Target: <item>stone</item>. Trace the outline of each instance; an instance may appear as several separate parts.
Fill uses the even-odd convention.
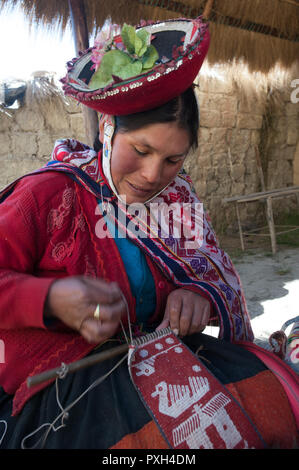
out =
[[[231,128],[235,127],[236,121],[236,115],[234,112],[224,111],[221,114],[221,123],[223,127],[226,127]]]
[[[287,131],[287,142],[286,140],[287,145],[296,145],[299,140],[299,129],[295,127],[289,127]]]
[[[283,129],[279,129],[274,133],[272,133],[272,137],[271,142],[277,146],[281,146],[286,143],[287,135],[287,131]]]
[[[234,181],[243,180],[244,180],[245,170],[245,168],[243,164],[234,164],[232,168],[232,174]]]
[[[217,192],[217,195],[222,199],[229,196],[231,193],[231,189],[234,183],[234,182],[224,179],[222,180],[220,180]]]
[[[199,144],[204,143],[210,142],[212,133],[210,128],[200,127],[199,132],[198,138]]]
[[[38,147],[38,155],[43,158],[47,158],[50,159],[51,155],[54,145],[54,139],[52,135],[48,133],[38,134],[38,141],[37,139]]]
[[[14,114],[10,109],[9,113],[8,111],[0,110],[0,132],[6,132],[10,130],[14,122]]]
[[[293,184],[295,185],[299,185],[299,141],[298,141],[294,155],[293,167],[294,169]]]
[[[199,89],[200,91],[213,94],[213,93],[217,93],[232,94],[233,92],[233,85],[231,81],[218,79],[214,77],[204,77],[199,75],[199,79],[198,81],[199,85]]]
[[[211,163],[211,156],[214,150],[214,147],[212,143],[201,143],[203,144],[199,144],[198,153],[198,162],[202,165],[204,166],[212,164]]]
[[[51,106],[47,114],[47,126],[50,130],[55,132],[55,131],[59,130],[61,133],[61,135],[67,135],[70,129],[69,116],[71,116],[66,113],[62,111],[65,109],[61,106]]]
[[[211,143],[214,144],[219,144],[223,147],[226,143],[227,131],[226,127],[222,127],[224,128],[215,128],[210,130],[211,136]]]
[[[84,141],[85,133],[84,121],[83,116],[82,114],[71,114],[70,117],[70,137],[74,138],[80,141]]]
[[[260,129],[262,126],[263,116],[261,115],[245,113],[238,113],[237,118],[236,126],[239,128],[246,129]]]
[[[234,182],[232,185],[232,189],[231,194],[232,196],[236,195],[236,196],[244,194],[245,187],[244,183],[242,183]]]
[[[41,160],[35,157],[31,157],[27,155],[27,156],[23,157],[19,157],[13,156],[13,158],[8,158],[3,161],[4,170],[1,176],[1,187],[3,188],[14,180],[39,168],[44,164]]]
[[[228,135],[228,139],[227,137],[229,148],[230,146],[231,153],[243,153],[247,151],[250,145],[251,141],[250,130],[246,129],[242,129],[234,128]]]
[[[224,94],[212,94],[209,98],[209,106],[213,109],[218,110],[222,112],[228,112],[226,113],[236,114],[237,112],[238,105],[238,101],[237,97]]]
[[[285,112],[286,116],[292,116],[297,117],[299,114],[299,103],[295,103],[289,102],[291,103],[287,103],[285,107]],[[299,99],[299,91],[297,95]]]
[[[228,153],[224,153],[223,150],[224,150],[222,147],[222,150],[212,155],[212,162],[213,166],[217,169],[218,167],[225,166],[228,170],[229,172],[230,168],[230,164],[229,157]]]
[[[198,100],[198,101],[200,112],[202,108],[209,108],[210,105],[209,102],[210,97],[208,93],[204,93],[200,91],[196,92],[196,93]]]
[[[67,97],[66,100],[65,107],[65,111],[70,114],[77,114],[82,112],[82,107],[81,103],[70,97]]]
[[[37,155],[37,138],[35,133],[24,132],[20,132],[15,134],[12,143],[12,149],[14,158],[17,157],[23,157],[28,156]]]
[[[201,199],[205,197],[207,192],[207,183],[205,181],[201,181],[197,183],[195,187],[196,191],[197,196],[198,194],[199,199]]]
[[[214,179],[210,179],[208,180],[207,181],[207,187],[206,194],[208,195],[214,193],[218,188],[218,182]]]
[[[242,99],[239,101],[238,108],[238,112],[241,113],[252,114],[256,114],[263,115],[265,111],[265,105],[266,105],[265,101],[264,101],[260,99]]]
[[[253,145],[259,145],[261,139],[261,135],[260,130],[252,130],[251,132],[250,143]]]
[[[25,108],[21,107],[18,111],[15,116],[15,121],[21,131],[38,131],[43,128],[44,124],[44,119],[42,115],[41,114]]]
[[[10,153],[11,155],[11,147],[10,136],[3,132],[0,132],[0,155],[3,155],[8,156]]]
[[[225,163],[227,162],[223,161],[225,162],[222,162],[222,166],[220,163],[216,168],[216,176],[217,180],[222,180],[223,178],[227,178],[229,174],[229,168]]]
[[[262,189],[259,186],[257,181],[253,180],[247,180],[249,179],[245,180],[245,189],[244,194],[251,194],[257,192]]]
[[[212,110],[210,110],[205,108],[200,110],[200,120],[201,126],[210,128],[213,127],[222,127],[221,115],[220,111]]]

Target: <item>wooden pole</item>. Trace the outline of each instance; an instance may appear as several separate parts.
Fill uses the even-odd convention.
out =
[[[71,21],[75,45],[76,54],[78,55],[80,50],[81,51],[88,49],[89,45],[89,38],[84,0],[68,0]],[[93,147],[94,141],[98,131],[98,117],[96,111],[93,110],[85,106],[82,106],[85,128],[86,137],[87,141],[86,142],[89,146]]]
[[[204,19],[208,20],[212,9],[213,3],[214,0],[207,0],[207,2],[204,9],[202,16]]]
[[[236,211],[238,223],[239,232],[241,245],[242,250],[244,251],[245,249],[243,234],[242,229],[240,216],[238,203],[236,200]]]
[[[66,373],[72,373],[82,369],[99,363],[115,357],[128,351],[128,344],[123,344],[94,355],[88,356],[82,359],[66,365],[64,369]],[[56,379],[63,372],[62,365],[53,369],[47,370],[37,375],[28,377],[27,380],[27,387],[29,388],[51,380]]]
[[[273,254],[275,254],[277,250],[276,240],[275,227],[273,215],[272,203],[272,199],[271,197],[267,197],[267,219],[269,227],[271,241],[271,245]]]

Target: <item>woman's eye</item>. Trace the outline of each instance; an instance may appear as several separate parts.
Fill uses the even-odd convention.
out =
[[[182,160],[180,159],[174,160],[170,160],[169,158],[168,163],[172,164],[176,164],[180,162]]]
[[[141,151],[134,147],[135,152],[140,155],[143,156],[147,154],[147,152],[145,152]]]

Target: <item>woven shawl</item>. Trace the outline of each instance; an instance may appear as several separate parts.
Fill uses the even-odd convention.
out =
[[[200,229],[195,227],[195,231],[200,239],[197,249],[184,247],[184,239],[176,237],[170,232],[168,237],[163,236],[158,223],[155,233],[143,219],[132,214],[128,207],[120,202],[110,188],[103,174],[101,163],[101,151],[99,154],[86,145],[72,139],[65,139],[56,141],[50,162],[44,167],[35,171],[30,175],[48,171],[64,172],[98,199],[106,203],[113,213],[112,217],[117,225],[140,249],[154,260],[168,279],[172,280],[177,287],[190,289],[202,295],[210,300],[220,326],[219,337],[229,341],[243,340],[252,341],[253,335],[240,280],[238,275],[229,257],[219,246],[207,214],[203,211],[200,218]],[[161,194],[152,200],[150,204],[156,204],[157,208],[162,202],[166,210],[172,203],[190,204],[192,208],[202,205],[195,192],[190,177],[184,173],[180,173]],[[15,181],[1,193],[1,201],[14,189]]]

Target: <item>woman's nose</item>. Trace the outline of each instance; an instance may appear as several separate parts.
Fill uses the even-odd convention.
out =
[[[160,182],[159,181],[161,177],[162,171],[162,166],[160,162],[156,162],[151,159],[144,163],[142,170],[142,175],[143,177],[148,183],[157,185],[156,184]]]

